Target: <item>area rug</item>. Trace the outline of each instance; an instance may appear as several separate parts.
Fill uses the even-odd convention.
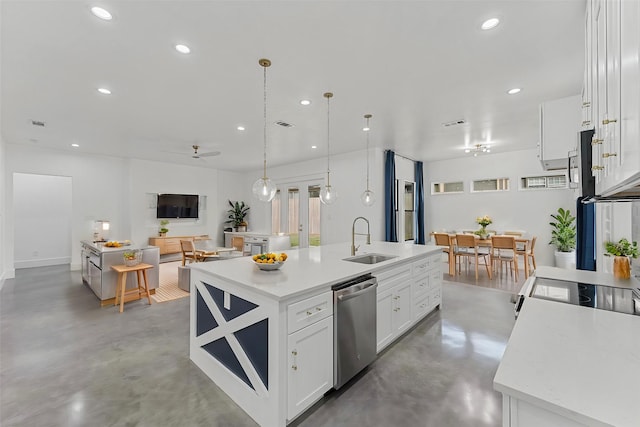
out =
[[[178,287],[178,268],[181,264],[181,261],[174,261],[176,262],[161,263],[159,266],[159,286],[156,290],[155,294],[151,296],[154,302],[159,303],[166,302],[190,296],[189,292],[183,290]]]

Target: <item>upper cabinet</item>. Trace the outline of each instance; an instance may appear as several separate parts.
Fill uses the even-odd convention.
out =
[[[540,135],[539,152],[538,156],[544,170],[559,169],[566,169],[568,162],[568,152],[576,150],[578,141],[578,132],[580,127],[581,117],[581,107],[582,99],[580,95],[577,95],[543,103],[540,106],[539,112],[540,116]]]
[[[587,4],[585,19],[585,70],[582,102],[583,128],[593,128],[595,132],[592,142],[592,172],[596,182],[596,193],[603,195],[613,195],[637,183],[640,178],[640,25],[640,2],[625,0],[589,0]]]

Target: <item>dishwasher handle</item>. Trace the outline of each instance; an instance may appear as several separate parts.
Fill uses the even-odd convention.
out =
[[[377,282],[375,279],[371,279],[365,282],[362,282],[344,289],[335,292],[336,298],[341,301],[345,301],[359,296],[366,293],[373,291],[377,288]]]

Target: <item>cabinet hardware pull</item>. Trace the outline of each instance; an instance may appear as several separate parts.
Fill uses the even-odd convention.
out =
[[[298,354],[296,350],[293,350],[292,353],[292,355],[297,356],[297,354]]]
[[[586,121],[582,121],[582,126],[585,126],[590,125],[591,121],[589,120],[584,120]]]
[[[617,156],[617,153],[603,153],[602,156],[604,158],[612,157]]]
[[[316,307],[316,311],[322,311],[322,308],[318,307]]]
[[[602,122],[603,125],[606,125],[612,123],[616,123],[617,121],[617,119],[604,119]]]
[[[583,108],[584,107],[587,107],[591,105],[592,104],[588,101],[586,101],[582,103]]]
[[[297,366],[296,365],[292,365],[292,370],[295,370],[293,371],[297,370]]]
[[[394,298],[392,299],[396,300],[400,298],[399,296],[392,297]]]
[[[398,308],[393,309],[394,312],[396,312],[400,309]]]
[[[604,166],[600,166],[597,165],[593,166],[592,167],[592,171],[604,170]]]
[[[591,143],[592,145],[601,144],[604,142],[604,139],[601,139],[593,138]]]
[[[309,316],[313,314],[311,311],[307,311],[306,313],[308,317]]]

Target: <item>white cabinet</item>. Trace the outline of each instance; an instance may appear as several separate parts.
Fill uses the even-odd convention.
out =
[[[291,420],[323,396],[333,385],[333,315],[297,331],[288,336],[288,348],[289,368],[287,378],[287,393],[288,399],[287,418]]]
[[[503,395],[503,427],[538,427],[543,426],[566,427],[584,427],[586,425],[562,416],[555,413],[507,395]]]
[[[412,283],[408,281],[394,286],[378,293],[377,298],[377,351],[379,352],[385,347],[392,342],[407,329],[411,326],[412,322],[411,305],[411,289]]]
[[[333,320],[332,291],[324,293],[287,305],[287,329],[288,333],[287,342],[287,419],[291,420],[323,396],[333,385]]]
[[[592,0],[587,3],[587,13],[586,36],[587,44],[591,43],[591,56],[590,67],[585,74],[591,74],[591,108],[595,132],[592,149],[593,174],[596,181],[596,194],[611,195],[630,186],[640,178],[640,90],[640,29],[638,23],[640,19],[640,2],[615,0]]]
[[[582,97],[579,95],[569,97],[547,102],[541,104],[539,109],[540,119],[540,137],[538,157],[542,165],[545,170],[556,169],[562,169],[567,167],[568,152],[576,149],[578,141],[578,133],[581,122],[581,113]]]
[[[408,329],[441,304],[442,273],[441,268],[441,252],[437,253],[410,263],[375,273],[378,280],[377,307],[377,351],[379,352],[394,341]]]

